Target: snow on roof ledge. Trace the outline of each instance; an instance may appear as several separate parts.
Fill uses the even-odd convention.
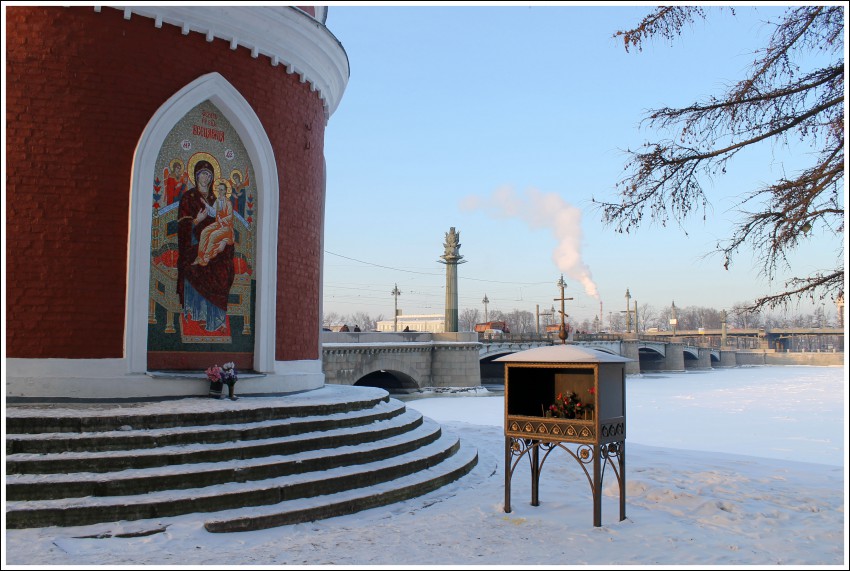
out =
[[[560,344],[556,345],[529,349],[494,359],[495,362],[563,363],[624,363],[634,361],[632,359],[590,348],[571,345]]]

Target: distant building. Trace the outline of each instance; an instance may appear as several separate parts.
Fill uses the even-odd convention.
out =
[[[505,321],[487,321],[489,322],[475,324],[474,329],[475,332],[483,333],[489,330],[497,330],[502,333],[511,333]]]
[[[510,333],[510,331],[505,321],[487,321],[487,322],[475,324],[473,330],[478,333],[479,340],[484,339],[499,339]]]
[[[397,321],[393,319],[378,321],[376,327],[377,331],[382,332],[394,332],[397,324],[397,331],[402,332],[407,326],[411,332],[419,332],[440,333],[445,332],[445,318],[444,314],[423,314],[419,315],[405,315],[397,317]]]

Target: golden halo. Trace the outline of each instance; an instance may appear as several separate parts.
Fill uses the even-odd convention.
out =
[[[215,180],[220,178],[220,165],[217,159],[207,152],[197,152],[188,159],[188,167],[187,169],[192,186],[196,186],[194,169],[197,162],[203,160],[207,160],[213,167],[214,172],[212,179]]]
[[[229,180],[225,178],[219,178],[214,181],[213,186],[213,191],[216,197],[216,198],[220,198],[218,187],[220,184],[224,184],[226,187],[226,197],[229,198],[232,194],[232,186]]]
[[[233,185],[237,185],[237,184],[241,185],[244,181],[244,176],[242,172],[238,169],[234,169],[230,174],[230,180],[232,181]],[[240,182],[238,184],[234,178],[234,176],[238,174],[240,178]]]

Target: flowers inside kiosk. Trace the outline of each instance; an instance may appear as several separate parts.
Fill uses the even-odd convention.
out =
[[[601,527],[601,504],[602,484],[606,471],[617,479],[620,495],[620,520],[625,519],[625,451],[626,423],[625,364],[633,359],[571,344],[561,344],[522,351],[496,359],[505,364],[505,512],[510,512],[511,478],[518,462],[527,457],[531,465],[531,505],[539,506],[538,489],[541,468],[550,453],[560,450],[579,463],[591,485],[594,508],[594,526]]]

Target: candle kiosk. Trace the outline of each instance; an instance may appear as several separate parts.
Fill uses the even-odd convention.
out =
[[[544,461],[554,450],[561,449],[578,462],[585,474],[592,490],[594,526],[601,527],[601,495],[606,466],[610,468],[619,485],[620,499],[620,520],[625,519],[625,454],[626,420],[625,364],[633,359],[571,344],[563,344],[521,351],[494,360],[505,364],[505,493],[504,512],[511,512],[511,480],[517,464],[525,457],[531,464],[531,505],[539,506],[539,478]]]

